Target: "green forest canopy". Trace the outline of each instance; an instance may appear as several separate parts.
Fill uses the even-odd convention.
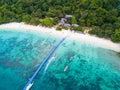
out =
[[[37,25],[41,23],[41,20],[43,20],[43,25],[50,26],[51,26],[58,23],[58,19],[59,20],[66,15],[73,15],[73,19],[71,23],[76,23],[80,25],[82,27],[90,27],[93,29],[88,33],[93,34],[95,34],[100,37],[109,38],[116,42],[120,42],[120,0],[1,0],[0,3],[0,24],[4,23],[13,22],[25,22],[25,23]],[[51,22],[52,24],[49,23]]]

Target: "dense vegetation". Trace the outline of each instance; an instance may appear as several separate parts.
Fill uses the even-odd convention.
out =
[[[95,34],[100,37],[110,38],[114,41],[116,42],[120,42],[120,0],[0,0],[0,24],[5,23],[16,21],[19,22],[23,22],[36,25],[40,24],[45,25],[50,27],[58,23],[59,20],[63,17],[68,14],[73,16],[72,20],[69,21],[70,24],[75,23],[76,23],[83,27],[89,27],[93,29],[88,33],[93,34]]]

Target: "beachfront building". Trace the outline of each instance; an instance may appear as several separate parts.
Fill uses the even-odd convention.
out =
[[[70,24],[66,23],[68,18],[71,18],[73,16],[71,15],[65,15],[65,18],[61,18],[60,22],[59,20],[58,26],[63,26],[68,27],[72,26]]]
[[[72,15],[65,15],[65,18],[72,18]]]
[[[65,27],[69,28],[71,25],[66,23],[65,22],[64,27]]]
[[[59,26],[63,26],[67,20],[66,18],[61,18],[61,19],[58,24]]]
[[[80,26],[77,24],[72,24],[72,26],[76,27]]]
[[[76,24],[72,24],[72,25],[68,23],[67,22],[68,19],[72,18],[72,15],[65,15],[65,18],[61,18],[61,19],[58,24],[58,26],[63,26],[68,28],[72,26],[74,27],[78,27],[80,25]]]

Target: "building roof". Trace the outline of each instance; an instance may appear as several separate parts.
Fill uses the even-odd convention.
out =
[[[68,24],[64,24],[65,27],[70,27],[72,25]]]
[[[76,27],[80,26],[77,24],[72,24],[72,26]]]
[[[71,15],[65,15],[65,18],[71,18],[73,16]]]

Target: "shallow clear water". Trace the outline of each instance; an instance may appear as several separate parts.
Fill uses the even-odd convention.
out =
[[[37,77],[35,78],[33,88],[32,86],[31,90],[120,90],[120,59],[115,52],[101,48],[97,47],[97,46],[84,43],[73,40],[70,40],[66,39],[55,52],[57,56],[55,60],[50,63],[46,71],[45,72],[45,68],[48,63],[48,61],[44,66]],[[54,37],[49,35],[33,33],[31,32],[9,31],[0,30],[0,90],[22,90],[24,86],[37,68],[37,67],[46,55],[60,40],[60,38]],[[68,65],[68,69],[64,72],[64,68]]]

